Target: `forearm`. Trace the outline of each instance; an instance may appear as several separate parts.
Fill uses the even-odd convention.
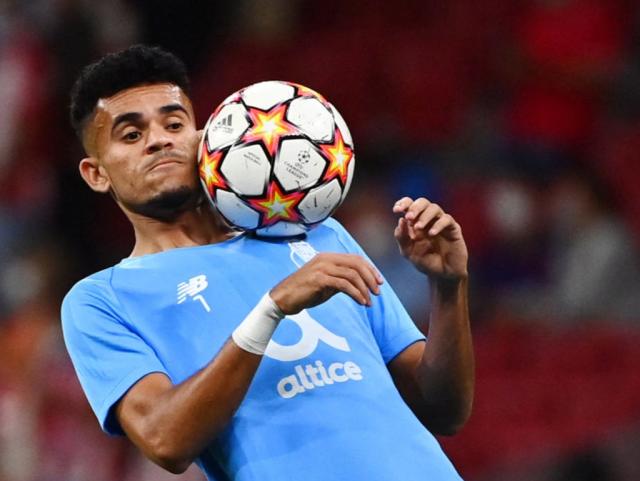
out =
[[[431,311],[428,338],[422,357],[417,369],[417,381],[428,413],[430,428],[444,434],[457,431],[470,415],[473,398],[474,384],[474,361],[468,309],[467,282],[466,277],[458,281],[432,281],[431,290]]]
[[[175,473],[182,472],[225,427],[244,398],[275,329],[284,315],[269,295],[265,295],[233,332],[231,338],[209,364],[182,383],[174,386],[164,374],[156,373],[148,375],[137,383],[123,398],[117,408],[117,416],[124,430],[134,443],[152,460],[166,469]]]
[[[400,215],[394,234],[402,255],[409,259],[419,271],[429,276],[431,283],[431,312],[427,342],[410,346],[399,355],[390,367],[401,392],[420,420],[434,432],[445,434],[456,432],[470,415],[473,396],[474,380],[474,364],[467,301],[468,253],[460,225],[438,205],[424,198],[412,199],[405,196],[394,204],[393,211]]]
[[[165,393],[157,407],[153,422],[154,426],[162,426],[162,436],[174,446],[174,454],[190,463],[227,425],[244,398],[261,360],[261,356],[249,353],[239,348],[233,341],[229,341],[224,347],[212,363],[180,385]]]
[[[242,350],[230,339],[212,362],[185,381],[175,386],[162,374],[152,374],[141,380],[122,400],[117,407],[118,418],[127,435],[148,458],[173,473],[181,473],[226,426],[243,399],[259,365],[261,357]]]

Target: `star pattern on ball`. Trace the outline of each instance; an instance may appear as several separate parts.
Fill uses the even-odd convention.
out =
[[[306,97],[308,96],[315,97],[320,100],[323,104],[327,103],[326,99],[319,93],[312,89],[303,85],[292,83],[297,89],[297,95],[301,97]]]
[[[280,138],[299,134],[298,129],[287,121],[285,117],[288,104],[279,104],[266,111],[251,107],[247,109],[252,125],[243,136],[241,141],[246,143],[254,141],[262,141],[273,159],[275,156]]]
[[[227,184],[220,172],[220,165],[223,155],[223,151],[218,150],[211,154],[209,152],[205,144],[203,145],[201,162],[199,166],[200,176],[204,181],[210,194],[213,194],[214,191],[219,188],[227,188]]]
[[[242,101],[242,93],[244,90],[240,91],[238,91],[229,96],[224,102],[224,104],[234,103],[238,103]]]
[[[304,196],[304,192],[294,192],[287,194],[283,193],[275,181],[271,181],[267,190],[266,196],[262,198],[254,199],[249,200],[250,205],[263,214],[263,226],[268,226],[274,224],[279,221],[297,222],[301,220],[300,216],[295,209]]]
[[[328,181],[336,177],[340,178],[344,186],[347,181],[349,164],[353,161],[353,149],[346,144],[339,129],[335,130],[334,140],[332,144],[322,144],[319,146],[329,161],[329,166],[326,172],[323,180]]]

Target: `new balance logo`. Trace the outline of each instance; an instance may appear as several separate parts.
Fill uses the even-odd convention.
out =
[[[177,303],[181,304],[190,298],[194,301],[199,301],[207,312],[210,312],[211,310],[206,300],[200,292],[201,292],[208,287],[208,282],[205,275],[199,275],[190,279],[186,282],[179,283],[177,287]]]

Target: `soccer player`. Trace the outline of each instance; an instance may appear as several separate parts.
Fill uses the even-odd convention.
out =
[[[136,241],[130,257],[77,283],[66,296],[61,310],[65,341],[85,393],[105,432],[126,435],[149,459],[177,474],[196,461],[210,480],[457,480],[461,479],[431,433],[454,433],[470,415],[474,380],[472,348],[467,306],[467,252],[459,224],[439,206],[424,199],[401,198],[392,208],[400,216],[395,232],[401,253],[430,278],[432,306],[428,340],[420,333],[392,291],[351,236],[332,218],[299,238],[264,240],[230,230],[203,199],[196,166],[197,133],[183,64],[172,55],[157,48],[138,46],[105,57],[84,69],[72,92],[71,118],[88,155],[79,164],[80,175],[95,192],[110,193],[133,226]]]

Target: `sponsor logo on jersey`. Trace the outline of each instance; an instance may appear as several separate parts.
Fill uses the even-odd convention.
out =
[[[335,383],[342,383],[350,380],[359,381],[363,379],[361,368],[356,363],[351,361],[331,363],[327,368],[319,359],[314,362],[304,365],[296,365],[294,369],[295,374],[292,374],[281,379],[277,385],[277,391],[280,396],[286,399],[293,398],[298,394],[319,387],[329,386]]]
[[[177,304],[182,304],[189,298],[194,301],[199,301],[207,312],[210,312],[211,310],[204,296],[200,293],[208,287],[208,283],[206,275],[202,274],[191,278],[185,282],[180,282],[177,287]]]
[[[285,399],[289,399],[309,390],[349,381],[359,381],[363,379],[361,368],[354,361],[334,362],[326,366],[319,359],[303,364],[294,365],[292,374],[280,379],[276,386],[278,394]],[[305,310],[286,318],[297,324],[302,334],[298,342],[292,345],[282,345],[272,339],[268,344],[265,355],[279,361],[297,361],[308,357],[313,354],[321,342],[336,350],[349,353],[351,349],[347,339],[332,332],[317,321]]]

